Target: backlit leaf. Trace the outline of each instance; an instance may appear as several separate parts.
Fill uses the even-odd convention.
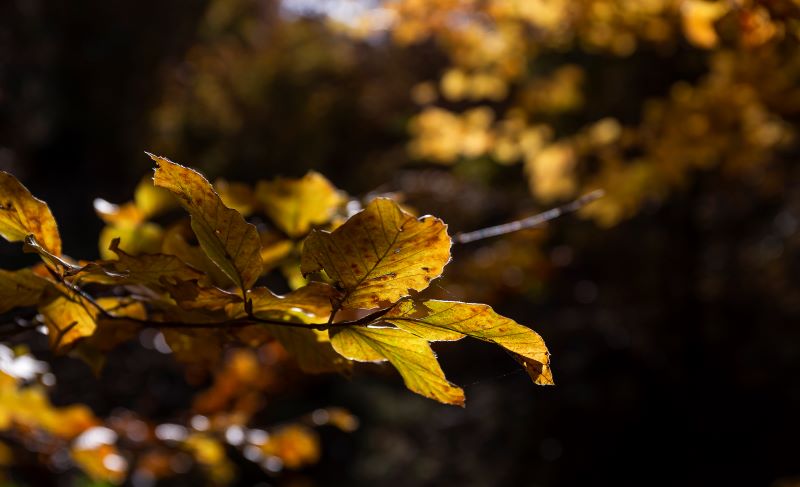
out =
[[[386,302],[392,302],[409,295],[410,290],[419,291],[426,288],[431,280],[440,276],[450,257],[451,241],[447,233],[447,226],[440,220],[428,215],[418,219],[404,211],[392,200],[381,198],[374,200],[361,212],[351,218],[333,232],[313,231],[304,243],[301,268],[305,275],[322,269],[345,293],[341,306],[351,308],[375,308]]]
[[[552,374],[549,367],[549,353],[541,337],[532,330],[496,313],[487,305],[447,301],[430,300],[421,302],[407,301],[399,303],[384,316],[385,321],[427,340],[433,341],[446,340],[458,340],[465,335],[498,345],[510,352],[515,359],[522,364],[535,383],[545,385],[553,384]]]
[[[349,359],[364,362],[375,362],[387,360],[398,370],[406,385],[411,391],[447,404],[464,406],[464,395],[463,390],[447,381],[434,353],[426,340],[398,328],[378,327],[362,327],[352,326],[331,330],[331,343],[336,351]]]
[[[60,292],[54,292],[44,303],[39,306],[39,311],[44,318],[44,322],[48,329],[49,342],[52,349],[57,352],[63,352],[78,339],[92,335],[96,328],[96,320],[97,312],[89,301],[82,296],[72,293],[68,295]]]
[[[22,241],[29,235],[34,235],[43,248],[55,255],[61,255],[61,241],[56,223],[50,210],[46,203],[36,198],[13,176],[0,170],[0,235],[9,241]]]
[[[259,277],[262,269],[260,253],[261,248],[259,235],[255,227],[247,222],[238,212],[225,206],[219,196],[207,180],[197,172],[161,157],[149,155],[157,164],[154,180],[156,186],[165,188],[177,195],[181,205],[191,214],[191,225],[200,245],[213,262],[243,291],[249,289]]]
[[[266,213],[279,228],[291,237],[299,237],[308,233],[312,226],[328,222],[345,199],[343,195],[321,174],[311,171],[302,178],[298,179],[288,179],[280,178],[273,181],[260,181],[256,188],[256,197]]]

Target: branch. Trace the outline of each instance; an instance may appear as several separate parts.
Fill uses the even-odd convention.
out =
[[[565,205],[545,211],[536,215],[519,220],[495,226],[489,227],[466,233],[462,233],[455,235],[453,239],[455,243],[463,244],[492,237],[503,235],[525,229],[533,228],[563,215],[577,211],[588,204],[604,196],[605,192],[602,190],[595,190]]]

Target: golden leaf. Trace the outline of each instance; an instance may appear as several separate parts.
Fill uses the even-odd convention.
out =
[[[440,276],[445,265],[449,262],[451,241],[447,233],[447,226],[439,219],[427,216],[418,219],[404,211],[392,200],[381,198],[374,200],[361,212],[351,218],[333,232],[313,231],[304,243],[301,266],[304,275],[323,269],[345,293],[341,306],[351,308],[375,308],[386,302],[392,302],[409,295],[410,290],[419,291],[426,288],[431,280]]]
[[[265,213],[271,218],[275,225],[291,237],[299,237],[308,233],[312,226],[328,222],[333,216],[338,208],[346,199],[324,176],[312,170],[301,179],[288,179],[280,178],[273,181],[260,181],[256,188],[256,198],[263,207]]]
[[[541,337],[532,330],[496,313],[487,305],[449,301],[429,300],[421,302],[407,301],[399,303],[384,316],[384,320],[417,336],[432,341],[445,341],[456,340],[468,336],[498,345],[511,353],[517,361],[521,363],[536,384],[553,385],[553,380],[549,365],[549,353]]]
[[[61,241],[56,223],[50,210],[46,203],[36,198],[14,176],[0,170],[0,214],[0,235],[10,242],[22,241],[29,235],[34,235],[44,249],[57,256],[61,254]]]
[[[244,292],[252,286],[261,274],[262,266],[260,254],[261,247],[258,232],[254,226],[246,222],[238,212],[225,206],[219,196],[207,180],[197,172],[161,157],[149,154],[158,165],[154,178],[155,185],[169,190],[179,197],[180,204],[191,214],[191,226],[197,237],[200,245],[212,261]]]
[[[50,285],[49,281],[37,275],[30,269],[23,269],[16,271],[0,270],[0,313],[4,313],[16,307],[33,306],[37,304],[46,288]]]
[[[464,406],[464,394],[462,389],[447,381],[434,353],[426,340],[401,329],[385,327],[366,327],[350,326],[331,330],[331,343],[336,351],[349,359],[364,362],[375,362],[388,360],[398,371],[402,377],[407,388],[419,394],[446,404]]]
[[[97,311],[87,299],[74,293],[65,294],[59,291],[55,291],[44,297],[44,303],[39,305],[39,311],[44,318],[44,322],[48,329],[48,334],[51,348],[58,353],[65,351],[69,346],[79,339],[93,334],[96,328]]]

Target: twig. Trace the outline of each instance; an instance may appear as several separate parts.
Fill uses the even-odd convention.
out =
[[[602,190],[595,190],[565,205],[545,211],[536,215],[519,220],[495,226],[489,227],[466,233],[457,234],[454,238],[454,242],[462,244],[497,236],[535,227],[566,214],[574,212],[594,201],[604,196],[605,192]]]

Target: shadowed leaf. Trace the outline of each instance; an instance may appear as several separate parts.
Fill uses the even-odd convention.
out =
[[[44,291],[51,283],[47,280],[37,275],[31,269],[23,269],[16,271],[0,270],[0,313],[4,313],[16,307],[35,306],[39,301]]]

